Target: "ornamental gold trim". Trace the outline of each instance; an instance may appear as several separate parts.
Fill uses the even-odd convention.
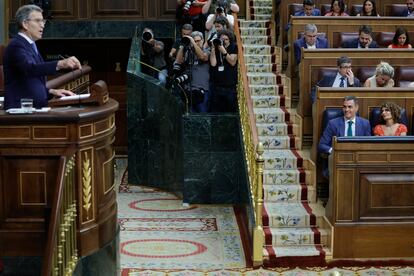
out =
[[[90,160],[87,152],[84,153],[84,158],[82,162],[82,180],[83,202],[83,208],[85,211],[87,220],[89,220],[89,213],[92,203],[91,204],[92,194],[92,177],[91,162]]]

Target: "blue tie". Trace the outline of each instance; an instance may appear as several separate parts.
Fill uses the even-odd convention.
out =
[[[36,44],[33,42],[31,45],[34,50],[36,53],[37,54],[39,54]]]
[[[339,88],[340,87],[344,87],[345,83],[344,82],[345,77],[341,77],[340,80]]]
[[[353,121],[349,120],[351,121],[348,121],[348,123],[347,136],[353,136],[352,127]]]

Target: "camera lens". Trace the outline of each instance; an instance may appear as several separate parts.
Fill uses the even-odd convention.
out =
[[[147,32],[145,32],[142,34],[142,38],[143,40],[148,42],[148,41],[152,39],[152,35],[151,32],[145,31]]]
[[[183,46],[189,46],[191,42],[189,38],[187,37],[182,37],[181,40]]]
[[[216,13],[223,13],[223,8],[221,7],[217,7],[216,9]]]
[[[216,39],[213,39],[213,43],[215,46],[219,46],[222,45],[222,41],[218,38],[214,38]]]

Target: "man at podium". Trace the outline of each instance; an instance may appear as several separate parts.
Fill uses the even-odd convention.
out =
[[[17,11],[15,17],[18,27],[19,32],[11,41],[6,48],[4,55],[5,98],[5,109],[14,108],[21,108],[20,99],[27,98],[33,99],[33,108],[39,108],[47,106],[49,95],[59,97],[67,95],[75,95],[71,91],[60,89],[46,89],[46,76],[55,74],[62,69],[77,69],[81,68],[81,64],[77,58],[73,56],[63,60],[55,61],[45,62],[38,51],[36,46],[35,41],[41,39],[46,21],[42,15],[42,9],[35,5],[23,5]]]

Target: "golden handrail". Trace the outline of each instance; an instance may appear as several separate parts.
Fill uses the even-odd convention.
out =
[[[238,48],[238,64],[239,68],[238,85],[238,100],[240,116],[240,121],[242,132],[245,156],[249,178],[251,201],[253,205],[255,217],[255,224],[253,232],[253,261],[255,265],[260,265],[263,261],[263,253],[264,237],[262,225],[262,208],[263,198],[262,194],[263,184],[263,146],[259,144],[253,105],[250,92],[245,62],[244,58],[243,49],[238,22],[237,15],[234,15],[236,24],[234,26],[235,35]]]

